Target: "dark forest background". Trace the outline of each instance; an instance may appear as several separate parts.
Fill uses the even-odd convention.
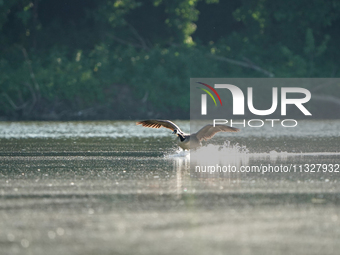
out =
[[[54,120],[87,119],[189,118],[189,77],[340,77],[340,0],[292,0],[280,1],[258,0],[174,0],[170,1],[160,0],[57,0],[0,0],[0,120]],[[328,111],[324,109],[340,109],[340,85],[325,85],[309,88],[324,107],[315,107],[316,116],[327,117],[339,117],[339,111]],[[261,101],[256,104],[261,110]]]

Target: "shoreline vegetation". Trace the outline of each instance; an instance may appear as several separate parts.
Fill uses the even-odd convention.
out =
[[[311,0],[275,2],[258,0],[254,1],[182,0],[169,1],[159,0],[140,1],[136,0],[101,0],[97,1],[83,0],[68,1],[36,0],[0,1],[0,121],[31,120],[118,120],[157,118],[168,119],[190,119],[189,84],[190,78],[204,77],[247,78],[296,78],[300,77],[317,78],[338,78],[340,71],[340,35],[338,31],[340,20],[340,4],[336,1]],[[307,88],[312,92],[311,110],[314,118],[340,118],[340,85],[321,84]],[[264,88],[256,88],[262,99],[255,102],[258,109],[266,109],[268,90]],[[291,117],[299,116],[298,112]]]

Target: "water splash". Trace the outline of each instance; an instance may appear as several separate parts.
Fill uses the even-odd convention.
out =
[[[178,148],[175,152],[168,155],[164,155],[164,158],[175,159],[190,159],[190,151],[183,151],[183,150]]]
[[[215,145],[211,144],[202,147],[196,150],[191,152],[190,157],[191,161],[196,164],[207,165],[216,165],[214,164],[227,165],[231,164],[237,166],[247,164],[249,163],[249,151],[246,146],[239,145],[238,143],[232,144],[228,141],[221,145]]]
[[[196,164],[207,165],[214,165],[218,164],[223,165],[233,165],[237,166],[244,165],[248,165],[251,160],[264,160],[272,162],[279,161],[285,161],[293,157],[317,156],[332,155],[332,156],[339,155],[340,157],[340,152],[301,152],[297,153],[284,151],[280,152],[273,150],[269,152],[263,152],[259,153],[255,152],[250,152],[247,146],[238,144],[231,144],[229,140],[222,145],[216,145],[210,144],[203,146],[196,150],[186,151],[179,149],[174,152],[174,153],[164,156],[165,158],[174,159],[183,159],[190,160]]]
[[[340,156],[340,152],[293,152],[285,152],[287,151],[279,152],[278,152],[274,150],[267,153],[251,153],[249,154],[251,158],[262,159],[269,159],[272,161],[279,160],[277,159],[286,160],[289,158],[296,157],[303,157],[323,156]]]

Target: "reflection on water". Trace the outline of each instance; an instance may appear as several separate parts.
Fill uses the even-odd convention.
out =
[[[195,173],[190,165],[215,164],[235,166],[238,170],[242,166],[336,164],[340,163],[338,130],[340,126],[340,121],[299,121],[299,129],[292,131],[255,130],[243,129],[237,134],[219,134],[198,150],[190,153],[177,148],[175,138],[168,129],[153,130],[136,126],[134,122],[76,122],[0,123],[0,219],[0,245],[2,254],[211,254],[271,254],[337,254],[339,249],[340,225],[340,173],[334,172],[312,171],[272,173],[252,172],[218,173]],[[176,121],[186,132],[191,128],[188,121]]]
[[[0,138],[81,138],[79,137],[90,138],[98,137],[107,138],[124,138],[139,137],[143,138],[150,137],[165,137],[169,135],[170,131],[167,132],[163,129],[149,129],[138,126],[133,121],[101,121],[99,122],[24,122],[26,123],[18,122],[0,122]],[[189,122],[178,121],[179,125],[183,126],[187,131],[189,128]]]
[[[100,122],[0,122],[0,138],[77,138],[82,137],[86,138],[97,137],[125,138],[136,137],[144,138],[151,137],[158,137],[160,138],[169,136],[172,131],[161,129],[149,129],[138,126],[132,121],[102,121]],[[269,125],[264,126],[260,128],[255,128],[236,126],[241,129],[241,132],[229,136],[235,136],[242,139],[251,137],[256,138],[264,138],[269,139],[281,137],[308,137],[312,139],[323,137],[339,137],[340,121],[336,120],[299,120],[296,128],[286,128],[278,126],[274,128]],[[189,133],[198,131],[202,127],[203,123],[190,126],[189,121],[176,121],[183,131]]]

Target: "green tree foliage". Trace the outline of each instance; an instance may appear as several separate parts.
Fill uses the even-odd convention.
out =
[[[339,73],[339,46],[340,5],[339,1],[304,0],[300,1],[236,0],[227,1],[209,0],[100,0],[96,1],[88,0],[59,1],[45,0],[0,0],[0,115],[4,119],[142,118],[146,117],[187,118],[189,113],[189,77],[337,77]],[[340,88],[328,87],[327,92],[334,95]]]

